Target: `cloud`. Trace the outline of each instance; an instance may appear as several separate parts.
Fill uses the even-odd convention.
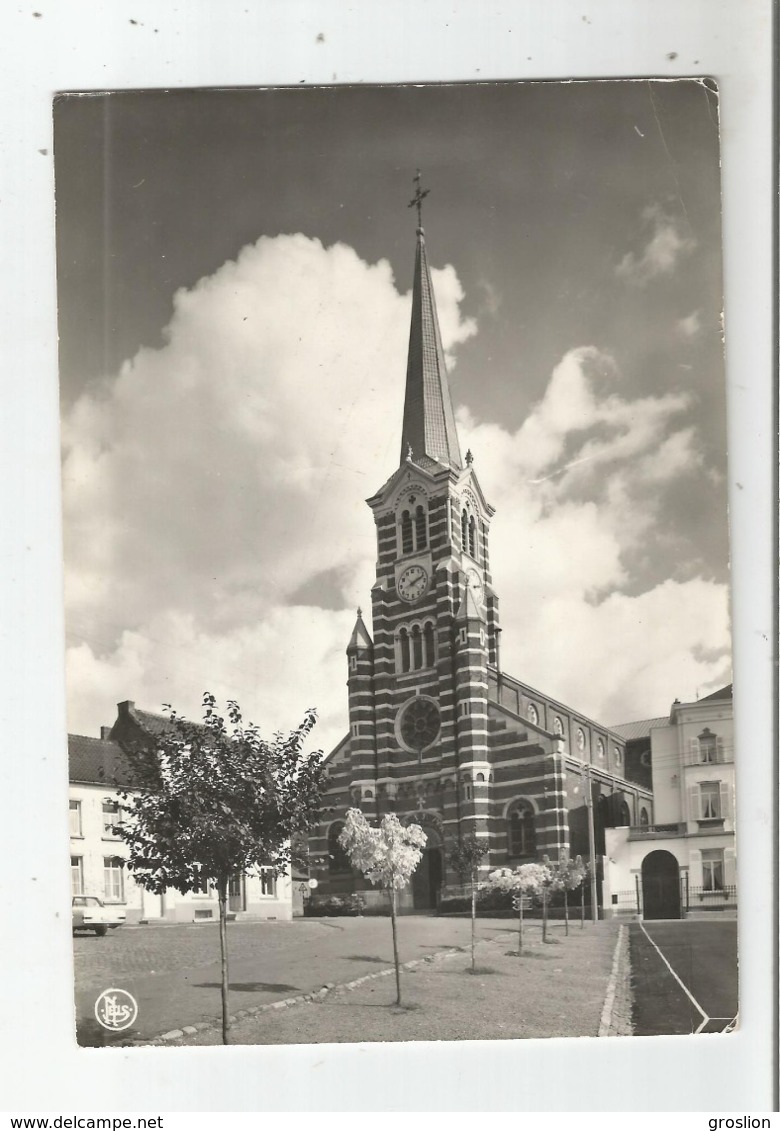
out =
[[[680,217],[673,215],[665,206],[654,204],[644,209],[641,216],[643,245],[639,251],[627,252],[615,269],[616,276],[640,288],[657,277],[671,275],[682,257],[691,253],[696,246],[696,240],[683,232],[683,222]]]
[[[497,512],[491,527],[491,567],[501,603],[503,661],[507,671],[605,721],[617,722],[662,712],[674,696],[685,697],[719,676],[728,664],[728,588],[697,575],[681,582],[659,575],[665,508],[673,494],[684,490],[706,472],[695,429],[685,419],[692,402],[684,393],[627,400],[608,389],[621,379],[614,359],[589,346],[567,353],[552,374],[544,396],[515,434],[492,422],[478,422],[468,410],[459,412],[462,434],[474,454],[477,474]],[[655,579],[637,593],[637,563],[657,554]]]
[[[165,702],[196,715],[203,690],[240,700],[246,715],[267,729],[292,727],[311,704],[321,712],[315,743],[328,748],[346,732],[345,650],[358,603],[367,609],[375,564],[374,526],[365,502],[397,467],[411,295],[398,292],[388,263],[366,264],[350,248],[293,235],[262,239],[191,289],[178,292],[162,349],[141,349],[112,380],[82,396],[63,422],[65,546],[70,728],[88,734],[112,720],[115,702],[129,698],[152,711]],[[552,373],[544,396],[515,433],[460,406],[461,440],[473,449],[481,485],[499,510],[492,524],[491,561],[502,606],[506,670],[608,721],[657,712],[718,675],[728,646],[726,590],[701,577],[671,581],[663,575],[637,594],[634,556],[651,553],[662,531],[664,499],[706,473],[684,393],[630,400],[620,395],[620,365],[606,353],[587,347],[567,353]],[[462,287],[452,266],[434,278],[445,347],[450,351],[477,331],[474,321],[461,318]]]

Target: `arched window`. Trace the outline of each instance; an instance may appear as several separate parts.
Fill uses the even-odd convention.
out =
[[[522,857],[535,856],[536,848],[535,814],[532,805],[527,801],[522,799],[512,803],[508,813],[508,856],[513,857]]]
[[[418,551],[427,547],[427,517],[425,509],[420,503],[416,508],[415,515],[415,523],[416,549]]]
[[[433,667],[435,664],[435,657],[434,634],[433,625],[428,621],[424,627],[424,647],[425,667]]]
[[[406,628],[402,628],[399,633],[399,659],[400,669],[403,674],[410,670],[411,664],[410,647],[409,634]]]
[[[630,810],[628,805],[625,800],[620,803],[618,814],[618,823],[617,827],[621,827],[630,826],[631,820]]]
[[[401,546],[402,554],[407,554],[413,552],[414,546],[412,519],[409,510],[404,510],[401,517]]]
[[[534,704],[529,704],[527,710],[527,718],[533,725],[537,725],[539,717],[538,712]]]
[[[645,827],[649,826],[649,816],[646,808],[642,807],[640,810],[639,820],[640,826]]]
[[[563,737],[564,735],[564,729],[562,721],[557,715],[554,720],[554,725],[553,729],[556,736]]]
[[[468,543],[468,515],[465,509],[461,512],[461,525],[462,547],[463,551],[467,553]]]
[[[412,666],[413,670],[420,670],[423,666],[422,633],[419,625],[413,625],[411,636],[412,646]]]
[[[330,874],[343,874],[351,872],[351,864],[348,856],[338,839],[345,826],[343,821],[336,821],[330,827],[328,833],[328,866]]]
[[[470,515],[468,521],[468,551],[472,558],[476,560],[477,556],[476,549],[476,521],[473,515]]]

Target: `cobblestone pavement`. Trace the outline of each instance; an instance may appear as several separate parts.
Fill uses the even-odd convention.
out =
[[[188,1024],[215,1019],[220,1013],[220,961],[218,927],[214,924],[191,924],[171,926],[123,927],[101,939],[88,934],[74,938],[76,1009],[80,1044],[110,1044],[109,1036],[94,1020],[94,1004],[99,993],[108,988],[126,989],[138,1000],[139,1012],[136,1026],[121,1037],[147,1037]],[[230,923],[228,930],[232,1009],[245,1008],[319,988],[327,982],[344,982],[374,971],[392,962],[392,939],[389,919],[382,917],[350,918]],[[406,916],[399,923],[400,960],[407,961],[452,946],[467,946],[470,938],[470,921],[465,918],[439,918],[432,916]],[[478,920],[478,936],[484,939],[515,932],[511,920]]]

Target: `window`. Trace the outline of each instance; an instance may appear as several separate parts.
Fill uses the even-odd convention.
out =
[[[722,817],[720,791],[720,782],[704,782],[700,784],[700,804],[701,820],[708,820],[719,819]]]
[[[415,671],[423,668],[422,634],[419,624],[412,627],[411,639],[412,665]]]
[[[435,666],[435,639],[434,628],[432,622],[426,622],[424,626],[413,625],[410,631],[407,627],[400,628],[397,635],[396,656],[396,670],[402,674]]]
[[[77,800],[69,800],[69,807],[70,836],[77,837],[82,837],[81,809],[81,802]]]
[[[398,659],[399,669],[403,674],[411,670],[411,656],[409,634],[407,628],[402,628],[399,633],[399,655]]]
[[[584,752],[586,748],[586,737],[584,732],[582,728],[578,728],[576,735],[576,742],[577,748],[580,752]]]
[[[616,767],[620,767],[622,763],[622,754],[619,748],[613,747],[614,763]]]
[[[533,856],[536,852],[535,817],[532,805],[527,800],[520,800],[512,803],[508,815],[508,852],[510,857]]]
[[[424,659],[426,668],[435,666],[435,656],[434,633],[432,623],[429,622],[424,625]]]
[[[72,895],[83,895],[84,890],[83,859],[81,856],[71,856],[71,881]]]
[[[268,897],[276,897],[276,877],[272,869],[263,866],[260,870],[260,879],[261,895]]]
[[[202,868],[198,870],[198,875],[192,890],[193,895],[207,897],[210,893],[210,887],[208,878],[205,874],[204,870]]]
[[[527,717],[530,722],[534,725],[538,725],[538,712],[534,704],[529,704],[527,710]]]
[[[556,736],[563,737],[564,733],[564,729],[562,721],[557,715],[554,720],[554,725],[553,729]]]
[[[477,539],[476,535],[477,531],[475,518],[464,508],[461,514],[461,534],[462,548],[463,552],[468,553],[473,559],[477,560]]]
[[[605,749],[603,741],[600,738],[597,742],[597,754],[599,759],[603,761],[605,757]]]
[[[123,862],[119,857],[105,857],[104,862],[104,896],[107,901],[124,902],[124,885]]]
[[[351,863],[347,854],[338,839],[344,827],[344,822],[338,821],[331,824],[328,834],[328,848],[329,870],[330,874],[349,874],[351,870]]]
[[[427,518],[425,508],[421,505],[417,505],[415,512],[415,527],[416,549],[420,550],[427,547]]]
[[[411,516],[409,510],[404,510],[401,517],[401,550],[402,554],[407,554],[413,552],[414,546],[412,522]]]
[[[712,892],[724,890],[724,854],[722,849],[702,850],[702,882],[703,890]]]
[[[103,838],[117,839],[117,835],[113,830],[115,826],[121,823],[121,812],[119,803],[114,801],[104,801],[102,806],[103,818]]]
[[[649,826],[649,817],[647,809],[643,806],[640,810],[639,820],[640,826],[645,827]]]
[[[426,506],[422,503],[418,503],[413,509],[404,509],[401,513],[399,521],[400,533],[400,553],[405,555],[426,549],[428,545],[428,516]],[[409,504],[415,504],[417,496],[409,496]]]

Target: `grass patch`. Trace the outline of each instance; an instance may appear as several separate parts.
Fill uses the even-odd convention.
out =
[[[466,968],[463,972],[470,975],[491,975],[497,973],[495,968],[488,966],[477,966],[474,968]]]
[[[385,977],[366,982],[347,994],[329,994],[323,999],[277,1011],[273,1010],[243,1019],[231,1029],[231,1045],[265,1045],[420,1041],[503,1040],[550,1037],[597,1036],[614,950],[617,926],[605,921],[586,933],[564,939],[555,954],[535,940],[529,950],[504,952],[509,940],[502,933],[480,944],[480,974],[488,967],[495,976],[463,977],[472,971],[463,967],[463,954],[453,954],[416,968],[413,988],[406,982],[411,1001],[396,1005],[395,988]],[[177,1044],[198,1045],[219,1044],[219,1032],[217,1028],[182,1038]]]

